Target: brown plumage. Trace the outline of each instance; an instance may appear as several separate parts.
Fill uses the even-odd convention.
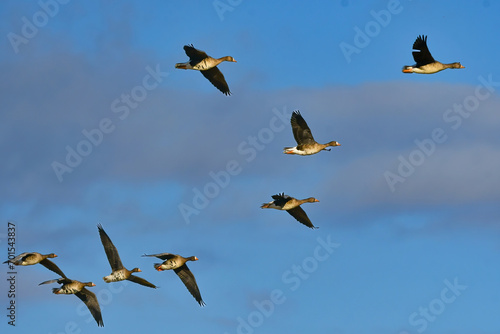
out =
[[[64,274],[58,266],[47,258],[54,258],[58,256],[53,253],[48,254],[44,255],[36,252],[26,252],[19,255],[12,259],[8,260],[2,263],[11,263],[17,266],[18,265],[25,266],[38,264],[38,263],[44,266],[48,269],[56,273],[62,277],[65,277]]]
[[[281,194],[276,194],[271,197],[275,200],[268,203],[261,204],[261,208],[270,208],[280,210],[285,210],[298,221],[308,227],[313,229],[317,228],[312,223],[305,212],[300,206],[300,205],[304,203],[308,203],[319,202],[316,198],[312,197],[300,200],[294,198],[283,193]]]
[[[332,146],[332,147],[341,145],[336,141],[332,141],[325,144],[321,144],[316,142],[313,137],[312,133],[306,122],[298,110],[292,113],[291,120],[291,124],[293,135],[298,145],[295,147],[285,147],[283,153],[287,154],[310,155],[315,154],[323,150],[331,151],[326,147]]]
[[[131,270],[126,269],[123,265],[119,256],[118,252],[116,248],[100,224],[97,225],[100,237],[102,243],[109,262],[112,270],[112,273],[109,275],[102,278],[107,283],[120,281],[124,280],[128,280],[151,288],[156,288],[155,285],[140,277],[132,275],[132,273],[141,272],[140,268],[135,268]]]
[[[193,45],[185,45],[184,48],[186,55],[191,59],[185,63],[177,63],[174,68],[183,69],[199,70],[206,79],[207,79],[218,89],[225,95],[231,95],[228,85],[223,75],[217,67],[222,61],[237,62],[233,57],[227,56],[216,59],[209,56],[204,52],[193,47]]]
[[[38,285],[47,284],[56,282],[63,285],[59,288],[52,288],[54,294],[73,294],[83,301],[99,326],[104,326],[101,313],[100,307],[97,299],[95,294],[84,287],[92,287],[96,285],[91,282],[85,282],[85,283],[75,280],[70,279],[63,276],[63,278],[55,279],[43,282]]]
[[[202,299],[196,280],[194,276],[186,264],[187,261],[196,261],[199,259],[195,256],[191,256],[186,258],[176,254],[166,253],[160,253],[158,254],[153,254],[149,255],[145,254],[142,256],[152,257],[156,257],[165,261],[162,263],[155,263],[154,266],[156,270],[160,271],[173,269],[176,274],[177,274],[188,290],[195,299],[202,307],[206,304]]]
[[[427,36],[421,35],[423,36],[418,36],[413,45],[413,49],[419,51],[413,51],[412,54],[416,64],[412,66],[404,66],[402,72],[406,73],[433,74],[448,68],[465,68],[458,62],[448,64],[444,64],[440,62],[435,60],[432,56],[427,46]]]

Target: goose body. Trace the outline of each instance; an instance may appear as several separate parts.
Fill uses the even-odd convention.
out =
[[[151,288],[156,288],[155,285],[140,277],[132,275],[133,273],[142,271],[138,268],[135,268],[131,270],[126,269],[123,265],[119,256],[118,252],[116,248],[100,224],[97,225],[100,237],[102,243],[109,262],[112,270],[112,273],[109,275],[102,278],[107,283],[116,282],[124,280],[128,280]]]
[[[227,83],[223,75],[217,67],[217,66],[224,61],[232,62],[236,62],[233,57],[229,56],[218,58],[213,58],[207,55],[206,53],[195,48],[191,45],[185,45],[184,48],[186,54],[190,59],[188,62],[175,64],[175,68],[197,70],[201,72],[203,76],[207,79],[218,89],[225,95],[230,95],[231,93]]]
[[[176,273],[191,294],[200,305],[204,307],[205,303],[202,299],[201,294],[197,285],[196,279],[186,264],[187,261],[196,261],[199,259],[195,256],[191,256],[186,258],[176,254],[166,253],[160,253],[158,254],[153,254],[149,255],[145,254],[142,256],[151,257],[156,257],[165,261],[162,263],[155,263],[154,267],[157,271],[172,270]]]
[[[313,229],[317,228],[312,223],[305,212],[300,206],[304,203],[308,203],[319,202],[316,198],[312,197],[300,200],[294,198],[283,193],[272,196],[273,200],[272,202],[262,204],[260,208],[268,208],[287,211],[288,213],[298,221],[308,227]]]
[[[38,285],[54,283],[62,284],[61,288],[53,288],[52,290],[54,294],[73,294],[83,301],[99,326],[104,326],[101,313],[100,307],[97,299],[95,294],[84,287],[92,287],[96,285],[91,282],[82,282],[75,280],[69,279],[64,276],[63,278],[55,279],[43,282]]]
[[[131,277],[131,274],[135,272],[141,272],[140,268],[135,268],[131,270],[127,270],[126,268],[120,268],[122,269],[113,270],[111,274],[102,278],[107,283],[116,282],[120,281],[125,280]]]
[[[330,151],[326,148],[329,147],[341,146],[337,141],[332,141],[325,144],[321,144],[316,142],[309,127],[304,119],[298,110],[292,113],[291,120],[291,125],[293,134],[298,146],[293,147],[285,147],[283,153],[288,154],[306,155],[310,155],[315,154],[323,150]]]
[[[56,264],[49,260],[49,258],[54,258],[58,256],[53,253],[47,254],[45,255],[40,253],[34,252],[26,252],[21,254],[10,260],[6,261],[2,263],[11,263],[17,266],[23,266],[34,265],[39,263],[44,266],[48,269],[56,273],[62,277],[65,277],[63,273]]]
[[[427,36],[422,35],[418,36],[413,45],[413,49],[419,51],[413,51],[412,54],[416,64],[411,66],[404,66],[402,72],[405,73],[433,74],[449,68],[465,68],[458,62],[445,64],[435,60],[432,56],[427,46]]]

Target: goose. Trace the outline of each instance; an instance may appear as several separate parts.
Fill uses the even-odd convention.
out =
[[[304,210],[299,206],[304,203],[308,203],[319,202],[316,198],[312,197],[300,200],[294,198],[283,193],[271,196],[275,200],[268,203],[261,204],[261,209],[268,208],[287,211],[294,218],[301,223],[310,228],[315,229],[317,228],[311,222]]]
[[[202,299],[201,294],[198,287],[194,276],[186,264],[187,261],[196,261],[199,259],[195,256],[191,256],[186,258],[176,254],[166,253],[161,253],[157,254],[153,254],[149,255],[145,254],[142,256],[149,257],[156,257],[165,261],[162,263],[155,263],[154,268],[158,271],[170,270],[173,269],[176,274],[177,274],[188,290],[195,299],[199,304],[201,306],[205,306],[205,303]]]
[[[116,248],[100,224],[97,225],[99,232],[100,238],[112,270],[112,273],[109,275],[102,278],[107,283],[120,281],[124,280],[128,280],[151,288],[156,288],[155,285],[140,277],[132,275],[132,273],[141,272],[140,268],[135,268],[131,270],[126,269],[123,265],[120,259],[118,252]]]
[[[227,56],[216,59],[209,56],[204,52],[197,49],[192,45],[185,45],[184,50],[186,54],[190,59],[188,62],[175,64],[175,68],[182,69],[191,69],[200,71],[206,79],[207,79],[218,89],[225,95],[231,95],[231,93],[223,75],[217,67],[222,61],[235,62],[237,61],[231,56]]]
[[[413,49],[419,51],[413,51],[412,54],[416,64],[412,66],[404,66],[402,70],[403,73],[410,73],[431,74],[436,73],[445,69],[450,68],[458,69],[459,68],[466,68],[458,62],[448,64],[444,64],[438,61],[434,60],[427,46],[427,36],[419,35],[415,41],[413,45]]]
[[[320,144],[315,141],[311,132],[311,131],[306,122],[300,113],[301,112],[297,110],[292,113],[291,120],[292,131],[295,139],[298,145],[294,147],[285,147],[283,153],[288,154],[306,155],[310,155],[315,154],[323,150],[329,151],[331,150],[326,148],[330,146],[332,147],[339,146],[341,145],[336,141],[332,141],[325,144]]]
[[[56,273],[62,277],[65,277],[63,273],[59,267],[54,263],[47,258],[54,258],[58,256],[53,253],[48,254],[44,255],[37,252],[27,252],[20,254],[14,258],[2,263],[11,263],[17,266],[19,265],[23,266],[34,265],[39,263],[44,266],[48,269]]]
[[[65,276],[62,278],[45,281],[38,285],[54,283],[62,284],[61,288],[53,288],[52,290],[54,294],[72,294],[76,295],[79,299],[83,301],[87,307],[97,323],[97,325],[103,327],[104,325],[99,304],[95,294],[84,287],[92,287],[96,285],[91,282],[81,282],[76,280],[70,279]]]

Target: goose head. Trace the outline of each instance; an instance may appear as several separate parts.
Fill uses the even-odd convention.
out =
[[[228,56],[221,58],[223,61],[234,62],[238,62],[231,56]]]

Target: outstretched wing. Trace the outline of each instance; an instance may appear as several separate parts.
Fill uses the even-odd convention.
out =
[[[184,48],[186,54],[190,59],[190,65],[193,66],[197,64],[202,60],[208,57],[208,55],[204,52],[197,49],[191,44],[192,45],[185,45]]]
[[[99,232],[100,238],[102,243],[109,262],[113,272],[114,271],[124,268],[116,248],[112,242],[109,237],[103,229],[101,224],[97,225]]]
[[[295,139],[298,145],[314,143],[315,141],[312,134],[310,129],[298,110],[292,113],[291,120],[292,131]]]
[[[128,280],[142,285],[145,286],[153,288],[157,288],[155,285],[140,277],[134,276],[135,275],[131,275],[126,279]]]
[[[45,259],[41,261],[40,264],[44,266],[48,269],[56,273],[62,277],[66,278],[65,274],[62,271],[55,263],[47,259]]]
[[[75,293],[76,296],[85,303],[98,325],[99,326],[103,327],[104,325],[102,318],[100,307],[97,299],[94,293],[84,288],[79,292]]]
[[[299,206],[296,207],[292,209],[286,211],[298,221],[308,227],[311,228],[315,229],[316,228],[312,223],[303,209]]]
[[[39,285],[55,283],[56,281],[59,284],[69,284],[73,282],[73,280],[69,279],[65,277],[63,278],[54,279],[46,281],[39,283]]]
[[[4,262],[3,263],[3,264],[8,263],[16,264],[16,263],[24,261],[24,259],[29,255],[33,253],[29,253],[25,252],[18,255],[12,259],[8,260]]]
[[[207,79],[219,90],[224,94],[227,95],[231,95],[227,82],[226,82],[224,77],[220,70],[216,67],[206,70],[204,70],[200,71],[206,79]]]
[[[430,52],[427,46],[427,36],[421,35],[422,36],[418,36],[413,45],[413,49],[415,50],[419,50],[419,52],[415,51],[412,52],[414,60],[415,60],[417,67],[420,66],[435,62],[435,61]]]
[[[58,282],[59,279],[51,279],[53,280],[49,280],[39,283],[39,285],[48,284],[49,284],[53,283]]]
[[[191,294],[200,305],[204,307],[205,303],[202,299],[201,294],[198,287],[194,276],[185,263],[184,265],[178,268],[174,269],[175,273],[177,274]]]
[[[159,258],[163,260],[167,260],[172,258],[176,256],[175,254],[167,253],[160,253],[158,254],[149,254],[151,255],[144,254],[143,257],[155,257]]]

